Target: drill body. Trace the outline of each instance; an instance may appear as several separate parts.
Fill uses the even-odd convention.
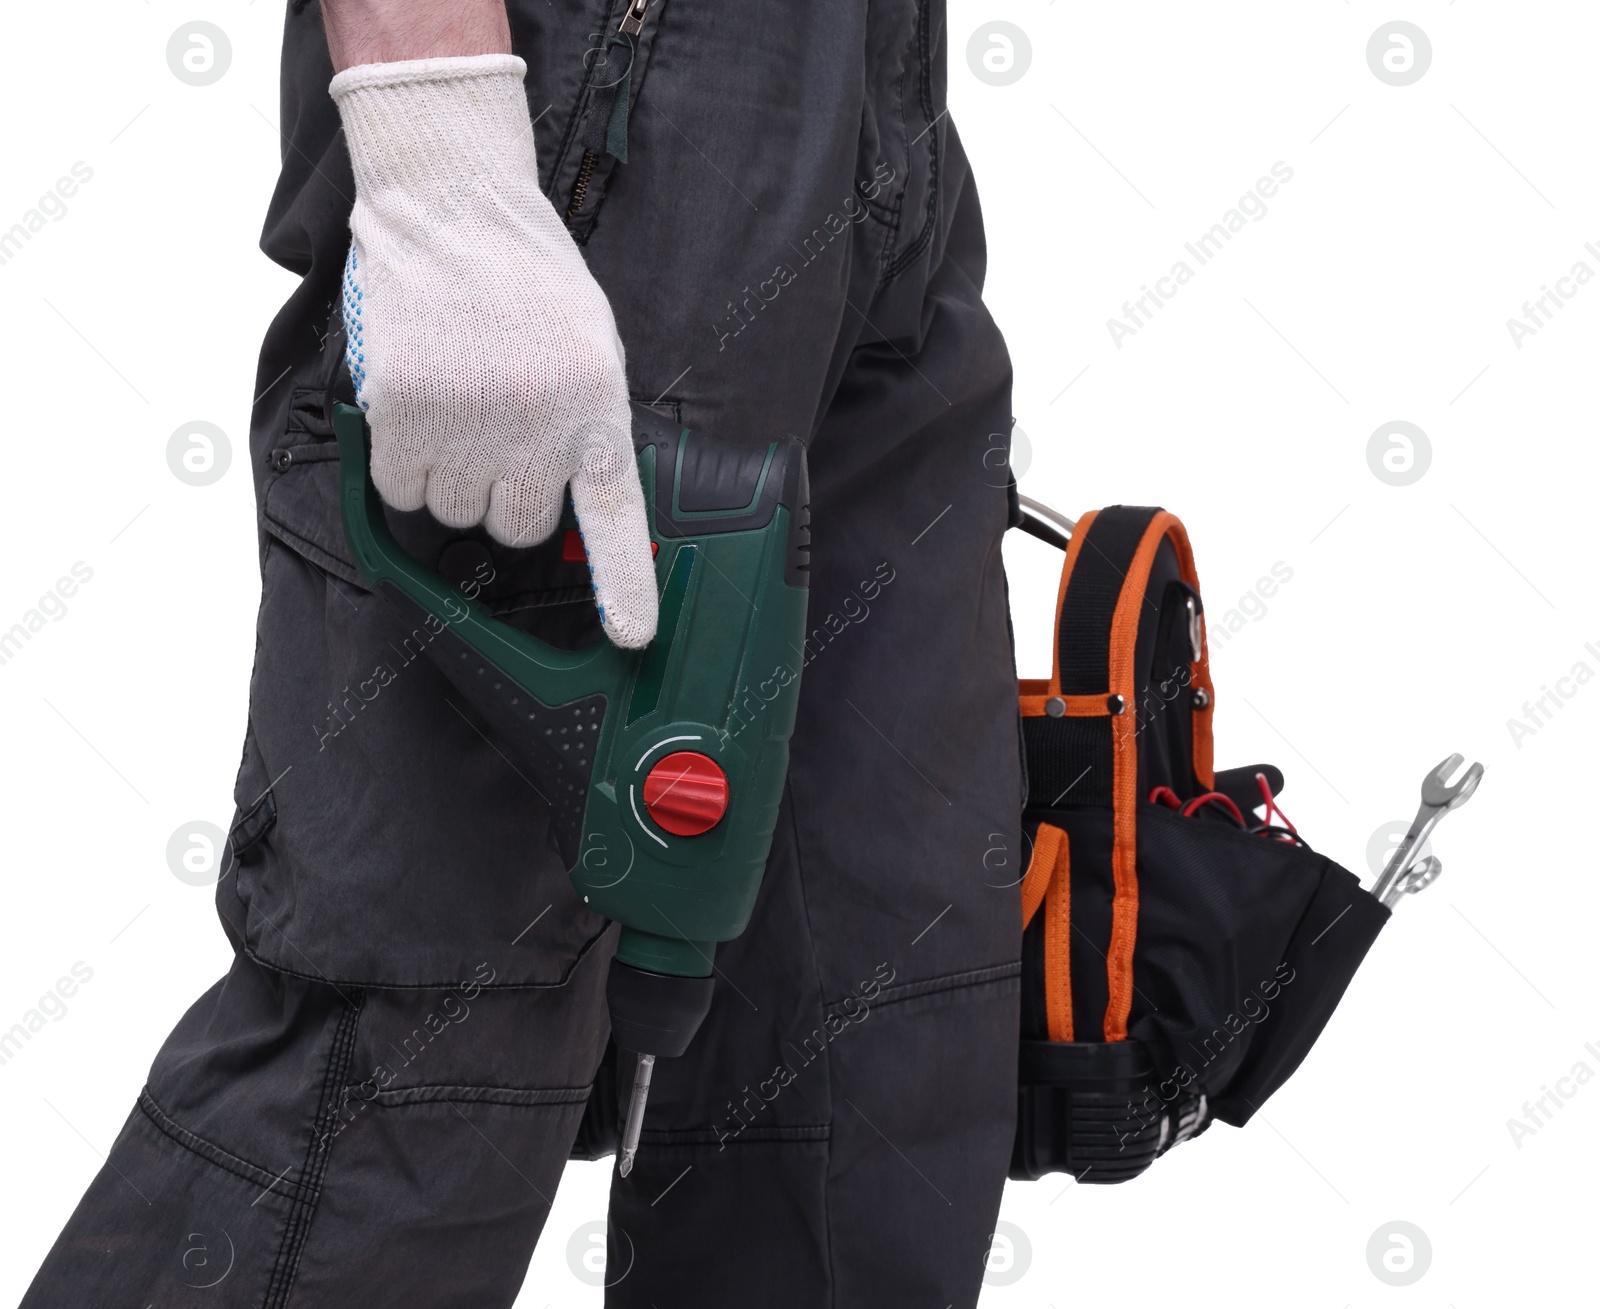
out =
[[[524,769],[550,812],[549,839],[589,907],[622,925],[607,993],[618,1047],[651,1056],[682,1054],[710,1004],[714,947],[744,931],[759,890],[781,799],[804,659],[809,544],[808,491],[804,448],[791,438],[756,447],[725,442],[702,433],[646,434],[634,438],[655,552],[660,613],[656,637],[644,650],[624,651],[605,641],[581,650],[561,650],[498,620],[396,545],[370,477],[370,434],[360,410],[340,403],[332,416],[341,460],[341,508],[351,552],[367,583],[413,622],[431,615],[439,634],[428,648],[437,665]]]

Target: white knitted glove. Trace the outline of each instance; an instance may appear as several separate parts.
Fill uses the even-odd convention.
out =
[[[496,539],[511,545],[537,544],[556,529],[569,482],[606,632],[621,647],[643,647],[654,634],[657,618],[655,574],[632,442],[623,350],[609,304],[538,182],[532,124],[523,87],[525,62],[509,54],[366,64],[337,73],[329,87],[343,121],[357,185],[344,293],[347,362],[373,434],[373,482],[385,501],[402,511],[426,507],[443,523],[460,528],[482,523]]]

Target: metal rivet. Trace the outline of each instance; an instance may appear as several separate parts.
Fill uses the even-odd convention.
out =
[[[1045,710],[1048,716],[1055,718],[1064,716],[1066,709],[1065,701],[1059,697],[1050,697],[1045,703]]]
[[[1107,697],[1106,703],[1108,712],[1114,716],[1122,714],[1125,708],[1125,702],[1123,697],[1119,694],[1112,694]]]
[[[282,472],[287,470],[292,464],[293,456],[289,450],[277,450],[273,457],[273,465],[277,471]]]
[[[1200,710],[1206,709],[1210,703],[1210,696],[1204,688],[1196,688],[1193,694],[1193,704],[1195,709]]]

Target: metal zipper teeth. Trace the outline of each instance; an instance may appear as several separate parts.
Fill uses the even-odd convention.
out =
[[[589,186],[598,161],[596,152],[586,150],[583,155],[565,216],[570,220],[581,211],[586,200]],[[635,36],[640,35],[651,0],[630,0],[617,30],[621,34]]]
[[[582,158],[566,215],[569,219],[575,217],[581,210],[586,199],[591,178],[598,161],[598,156],[595,152],[586,150]]]

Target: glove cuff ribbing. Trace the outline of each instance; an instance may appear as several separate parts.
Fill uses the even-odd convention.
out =
[[[527,65],[520,57],[509,54],[483,54],[485,55],[441,57],[360,65],[346,69],[334,76],[328,89],[336,103],[354,92],[366,89],[445,82],[510,74],[520,82],[526,77]]]
[[[382,211],[390,218],[414,223],[421,210],[440,197],[458,198],[463,187],[517,186],[537,194],[538,182],[532,127],[523,79],[527,64],[515,55],[493,54],[359,65],[335,75],[329,88],[341,118],[357,188],[357,212],[351,223],[359,238],[362,233],[361,207]]]

